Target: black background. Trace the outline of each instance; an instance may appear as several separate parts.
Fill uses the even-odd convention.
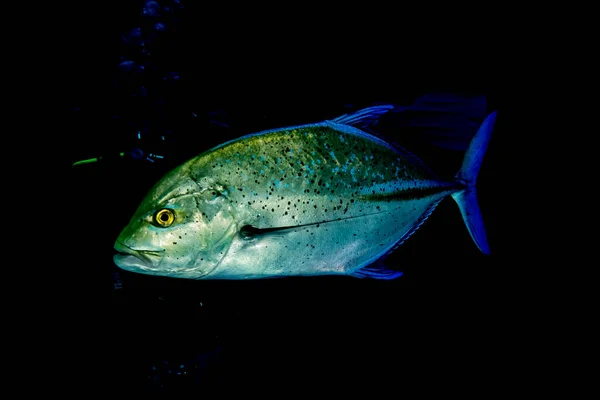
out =
[[[143,14],[144,1],[65,7],[56,44],[59,71],[54,83],[60,128],[56,153],[62,173],[60,196],[60,257],[48,286],[59,305],[48,311],[53,321],[40,328],[48,339],[51,384],[59,390],[145,393],[234,389],[235,385],[270,386],[275,382],[295,387],[318,384],[335,387],[361,383],[399,389],[406,381],[426,377],[434,370],[494,381],[484,370],[507,350],[506,287],[519,276],[511,262],[511,215],[507,158],[516,142],[507,126],[507,93],[501,90],[505,76],[497,32],[486,22],[487,10],[470,10],[472,17],[462,20],[442,10],[404,10],[377,8],[348,15],[298,5],[287,10],[241,10],[232,4],[220,8],[164,1],[156,15]],[[295,278],[252,281],[186,281],[132,274],[118,269],[112,262],[114,241],[147,191],[165,172],[187,159],[231,138],[265,129],[320,121],[375,104],[407,104],[431,91],[487,96],[488,111],[498,110],[497,124],[478,181],[478,194],[492,254],[484,257],[470,240],[454,201],[444,201],[417,233],[384,261],[405,274],[392,282],[339,277]],[[440,152],[422,157],[442,174],[454,175],[463,154]],[[117,153],[138,147],[166,157],[153,163],[118,157]],[[73,167],[72,162],[103,155],[102,162]],[[152,33],[156,22],[165,23],[166,31]],[[142,39],[132,39],[130,32],[141,27]],[[131,60],[144,71],[119,65]]]

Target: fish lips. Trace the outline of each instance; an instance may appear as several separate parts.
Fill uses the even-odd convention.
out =
[[[118,253],[113,256],[113,260],[118,267],[127,270],[141,272],[148,272],[154,270],[153,265],[156,265],[162,258],[164,251],[160,251],[139,249],[133,249],[119,242],[116,242],[114,248]],[[153,258],[158,259],[153,262]]]

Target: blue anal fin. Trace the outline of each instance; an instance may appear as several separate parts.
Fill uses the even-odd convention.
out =
[[[360,278],[366,278],[386,280],[390,280],[395,279],[403,275],[403,273],[399,271],[391,270],[387,269],[379,264],[374,264],[362,268],[354,272],[349,276]]]

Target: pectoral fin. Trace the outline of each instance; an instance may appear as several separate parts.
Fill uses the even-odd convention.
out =
[[[258,228],[251,225],[245,225],[240,229],[239,233],[242,238],[247,241],[252,241],[256,240],[260,238],[271,237],[281,237],[291,232],[295,229],[302,227],[300,226],[289,226],[266,228]]]

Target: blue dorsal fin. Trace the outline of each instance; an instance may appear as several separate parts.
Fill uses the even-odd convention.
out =
[[[328,121],[336,124],[350,126],[357,128],[370,135],[383,141],[395,151],[399,153],[415,165],[420,167],[427,171],[432,177],[437,178],[437,175],[418,157],[396,142],[385,136],[371,129],[370,125],[374,122],[381,116],[394,109],[394,105],[380,105],[362,109],[350,114],[345,114]]]
[[[333,122],[340,124],[348,125],[363,129],[368,127],[370,125],[382,115],[394,108],[394,105],[381,105],[379,106],[375,106],[362,109],[350,114],[345,114],[331,120]]]
[[[485,95],[472,95],[453,93],[429,93],[417,98],[410,106],[397,106],[390,114],[389,124],[396,129],[404,129],[409,128],[409,134],[429,144],[446,149],[465,151],[483,119],[487,116],[487,100]]]
[[[386,268],[380,264],[374,264],[360,269],[351,274],[350,276],[360,278],[368,278],[375,279],[388,280],[395,279],[403,275],[403,273],[399,271],[391,270]]]

